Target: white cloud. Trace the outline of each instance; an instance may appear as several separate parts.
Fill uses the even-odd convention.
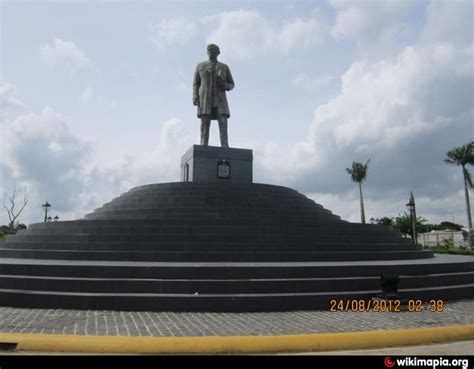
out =
[[[63,40],[59,38],[55,38],[52,45],[46,45],[40,48],[41,59],[50,66],[63,66],[68,70],[73,72],[74,71],[92,66],[91,60],[86,56],[84,52],[80,49],[72,42]]]
[[[159,130],[156,134],[158,143],[153,150],[144,151],[139,155],[131,156],[125,152],[120,154],[116,163],[97,162],[93,159],[94,147],[70,130],[70,124],[64,116],[53,108],[46,106],[38,113],[30,113],[22,112],[14,117],[2,120],[2,145],[0,145],[0,161],[1,191],[8,191],[15,186],[19,188],[27,187],[30,193],[30,201],[20,221],[26,223],[41,221],[41,205],[46,199],[53,205],[52,212],[63,220],[78,218],[133,186],[149,183],[172,181],[178,181],[180,156],[193,144],[193,137],[183,133],[182,122],[177,118],[172,118],[162,123]],[[21,99],[13,93],[14,87],[11,83],[3,85],[5,101],[16,104]],[[87,103],[96,103],[97,95],[90,85],[82,96]],[[6,223],[5,214],[0,213],[0,218]],[[13,101],[10,96],[16,96]]]
[[[296,144],[292,149],[292,155],[287,157],[288,165],[279,167],[279,172],[286,167],[294,174],[297,167],[306,170],[321,169],[330,162],[335,154],[344,152],[359,153],[364,156],[370,155],[375,152],[394,149],[409,142],[416,142],[418,137],[455,125],[461,118],[465,120],[472,111],[472,94],[473,74],[464,66],[473,62],[467,48],[457,48],[446,45],[433,45],[424,47],[406,47],[396,58],[377,62],[358,62],[351,65],[341,78],[342,85],[340,94],[315,109],[313,121],[310,126],[307,140]],[[304,165],[299,161],[306,157]],[[318,160],[308,159],[317,156]]]
[[[226,55],[232,55],[239,58],[248,58],[261,49],[268,48],[272,37],[272,30],[266,19],[262,15],[256,11],[240,10],[238,11],[224,12],[213,17],[218,24],[216,29],[211,32],[207,38],[207,43],[217,43],[221,48],[226,50]]]
[[[435,198],[428,196],[419,196],[416,198],[417,210],[417,216],[421,216],[429,221],[429,223],[439,223],[443,221],[448,221],[463,225],[465,227],[467,227],[467,219],[464,196],[464,191],[462,188],[462,182],[459,181],[458,191],[449,192],[443,196],[439,196]]]
[[[412,43],[417,38],[423,43],[447,43],[457,46],[472,42],[474,32],[473,28],[474,16],[474,3],[469,0],[433,0],[426,3],[422,1],[363,1],[329,0],[336,13],[336,18],[331,30],[331,35],[337,40],[354,40],[364,57],[376,56],[381,57],[395,53],[402,47]],[[425,10],[426,22],[420,32],[412,18],[417,14],[421,14]]]
[[[182,17],[174,17],[176,18],[163,19],[160,23],[150,25],[150,39],[159,49],[163,49],[167,47],[184,45],[187,42],[197,33],[197,27],[194,21],[188,18]]]
[[[58,153],[58,154],[62,152],[63,151],[63,147],[60,143],[52,141],[48,146],[49,149],[54,153]]]
[[[277,42],[275,47],[280,47],[287,51],[296,48],[308,48],[316,44],[319,44],[322,40],[324,31],[320,22],[316,18],[316,14],[311,18],[295,18],[288,21],[282,25],[281,30],[276,31]]]
[[[80,96],[80,100],[83,104],[90,105],[94,105],[100,108],[106,109],[107,110],[111,110],[115,109],[118,105],[116,101],[112,99],[106,97],[101,94],[97,93],[92,85],[88,85],[84,90]]]
[[[427,21],[420,38],[422,42],[446,42],[457,45],[464,44],[472,42],[474,33],[473,25],[474,23],[474,3],[470,0],[443,1],[435,0],[430,2],[427,9]]]
[[[7,181],[13,185],[26,185],[31,192],[30,200],[31,208],[24,215],[32,217],[37,209],[36,207],[47,199],[55,205],[55,211],[67,211],[78,206],[78,199],[83,187],[81,173],[82,169],[89,157],[91,150],[90,145],[71,132],[64,116],[50,107],[46,107],[39,113],[20,114],[12,121],[6,122],[5,129],[5,137],[0,163],[5,172],[9,174]]]
[[[308,171],[321,167],[321,159],[317,154],[316,148],[310,143],[306,141],[299,142],[293,145],[283,145],[277,142],[270,141],[268,142],[255,142],[248,146],[253,148],[254,154],[254,165],[255,181],[265,183],[272,183],[282,185],[291,185],[302,180]]]
[[[115,164],[109,163],[95,162],[92,155],[95,148],[72,132],[64,116],[50,107],[46,107],[39,113],[20,114],[5,126],[5,144],[0,147],[0,166],[3,190],[8,190],[15,185],[19,188],[27,185],[30,192],[30,203],[21,220],[26,223],[41,221],[40,204],[47,200],[53,205],[52,211],[64,220],[78,218],[128,189],[134,186],[150,183],[173,181],[179,181],[179,167],[180,157],[193,143],[192,137],[182,133],[182,122],[176,118],[171,118],[163,123],[157,135],[158,143],[152,151],[145,151],[139,155],[133,156],[123,153]]]
[[[249,58],[260,53],[264,53],[269,50],[277,50],[283,52],[287,52],[294,49],[307,48],[319,44],[325,31],[321,23],[317,18],[317,12],[314,12],[313,16],[305,18],[301,18],[295,17],[280,24],[275,25],[259,12],[254,10],[240,10],[225,12],[207,18],[206,23],[218,23],[217,27],[211,32],[207,38],[207,43],[215,43],[225,50],[227,55],[242,59]]]
[[[147,152],[135,158],[133,166],[134,178],[134,183],[129,185],[138,185],[142,183],[155,182],[178,181],[180,173],[179,163],[182,155],[193,143],[193,137],[183,134],[182,123],[180,119],[174,117],[166,121],[161,125],[161,129],[158,136],[158,143],[152,152]]]
[[[357,1],[331,0],[330,2],[336,11],[336,20],[331,30],[331,34],[338,39],[346,38],[357,39],[368,37],[378,37],[388,29],[399,26],[400,22],[399,18],[401,14],[408,10],[413,6],[413,2],[407,1]]]
[[[326,86],[335,80],[334,75],[330,74],[324,74],[313,77],[303,72],[298,73],[292,78],[291,83],[294,86],[305,90],[310,91],[316,90],[322,87]]]
[[[40,181],[45,178],[61,178],[81,167],[81,161],[85,159],[89,150],[88,145],[72,133],[63,115],[57,112],[52,107],[45,107],[40,114],[33,113],[20,115],[11,123],[9,132],[12,136],[7,145],[13,163],[19,171],[21,176],[27,176],[31,179],[36,179]]]
[[[91,102],[95,94],[93,87],[90,85],[88,85],[83,92],[81,96],[81,101],[86,104]]]
[[[331,0],[330,2],[336,12],[336,18],[331,30],[331,35],[337,40],[351,40],[355,41],[359,51],[366,57],[374,58],[379,58],[393,53],[397,51],[399,47],[403,45],[405,40],[412,39],[415,32],[414,27],[404,20],[404,17],[411,12],[416,11],[416,7],[419,6],[419,2],[413,1],[357,1]]]
[[[473,135],[472,124],[474,118],[473,91],[474,79],[474,61],[472,37],[463,42],[448,42],[426,37],[411,45],[402,48],[380,60],[361,59],[353,62],[342,76],[340,92],[334,97],[316,107],[307,138],[287,148],[272,142],[256,147],[256,167],[264,181],[274,182],[295,187],[304,192],[332,193],[346,193],[352,184],[344,170],[353,160],[362,161],[372,158],[368,182],[373,201],[384,198],[386,194],[398,189],[407,194],[412,189],[435,202],[449,191],[457,191],[462,180],[451,174],[443,162],[446,152],[454,146],[462,145]],[[294,77],[293,84],[306,87],[311,78],[303,74]],[[471,27],[466,26],[463,33],[468,33]],[[454,20],[447,20],[447,24],[453,24]],[[427,24],[431,22],[428,13]]]
[[[145,151],[138,155],[129,155],[124,153],[116,164],[90,163],[84,170],[84,189],[80,195],[82,207],[77,211],[68,216],[81,216],[85,211],[90,211],[117,196],[132,187],[149,183],[179,182],[180,170],[179,165],[181,156],[193,143],[192,137],[182,134],[182,122],[177,118],[172,118],[162,123],[157,135],[158,143],[152,151]]]
[[[18,97],[16,91],[16,87],[14,84],[7,82],[0,82],[0,107],[3,112],[7,110],[12,110],[23,109],[25,106],[24,102]]]

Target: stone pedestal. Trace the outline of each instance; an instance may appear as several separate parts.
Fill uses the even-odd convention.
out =
[[[181,158],[181,182],[217,182],[240,183],[252,183],[253,179],[253,171],[252,167],[253,157],[252,150],[246,149],[218,147],[214,146],[193,145]]]

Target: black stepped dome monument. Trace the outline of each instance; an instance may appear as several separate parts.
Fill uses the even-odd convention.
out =
[[[0,243],[0,305],[51,308],[182,311],[268,311],[306,309],[329,309],[331,300],[367,299],[381,292],[381,274],[400,276],[399,292],[406,298],[447,300],[474,298],[474,257],[436,256],[413,245],[399,234],[382,226],[348,223],[297,191],[279,186],[253,183],[252,150],[228,148],[227,120],[230,116],[225,93],[235,86],[228,66],[216,60],[219,50],[216,45],[208,45],[209,61],[198,64],[194,75],[193,100],[201,120],[201,145],[194,145],[181,158],[181,182],[145,185],[133,188],[79,220],[35,224]],[[222,147],[208,147],[210,120],[218,120]]]
[[[299,309],[328,309],[331,299],[369,298],[381,292],[380,274],[394,273],[400,276],[400,292],[403,296],[421,299],[457,299],[472,298],[474,294],[474,258],[450,256],[436,256],[413,245],[399,234],[381,226],[346,222],[295,190],[278,186],[252,183],[251,150],[195,145],[182,158],[182,182],[155,184],[135,187],[80,220],[38,223],[6,239],[0,246],[0,305],[57,308],[194,311],[269,311]]]

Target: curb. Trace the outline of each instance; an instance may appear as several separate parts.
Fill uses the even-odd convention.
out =
[[[384,330],[357,332],[310,334],[271,336],[218,336],[196,337],[167,337],[81,336],[54,334],[40,334],[0,333],[0,344],[16,344],[16,350],[23,351],[68,352],[126,354],[195,354],[230,353],[264,353],[287,352],[301,352],[362,349],[396,346],[405,346],[474,339],[474,324],[428,328],[419,328],[396,330]]]

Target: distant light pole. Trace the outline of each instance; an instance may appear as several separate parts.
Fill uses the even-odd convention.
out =
[[[52,217],[50,216],[48,216],[47,221],[47,222],[51,222],[52,221]]]
[[[59,219],[59,218],[57,215],[53,218],[56,223]]]
[[[50,204],[46,201],[42,206],[45,210],[44,222],[47,222],[47,218],[48,218],[47,214],[48,212],[48,208],[52,207],[51,206],[51,204]]]
[[[372,216],[370,219],[371,224],[374,224],[375,222],[375,220]]]
[[[414,197],[412,190],[410,193],[410,197],[409,201],[406,205],[410,211],[410,217],[412,229],[412,241],[413,245],[417,245],[417,233],[416,224],[417,220],[416,211],[416,205]]]

